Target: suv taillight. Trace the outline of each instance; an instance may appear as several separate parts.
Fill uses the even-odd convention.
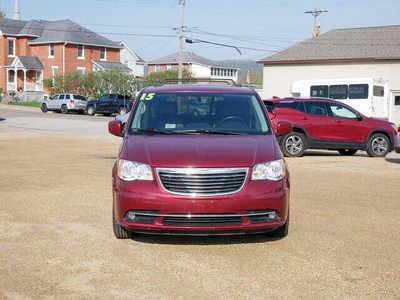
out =
[[[70,103],[74,103],[74,100],[70,100]]]

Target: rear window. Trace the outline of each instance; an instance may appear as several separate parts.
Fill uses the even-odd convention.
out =
[[[118,95],[118,99],[121,100],[130,99],[130,97],[126,95]]]
[[[74,99],[78,100],[87,101],[87,100],[84,96],[78,95],[73,95]]]
[[[328,85],[319,85],[315,86],[311,86],[310,91],[310,96],[313,97],[322,97],[326,98],[329,96],[328,91]]]
[[[327,108],[325,103],[321,102],[311,101],[309,101],[304,103],[308,114],[316,115],[321,116],[328,116],[328,113]]]
[[[349,99],[367,99],[368,97],[368,93],[369,85],[367,84],[350,84],[349,87]]]
[[[335,99],[347,99],[348,97],[348,86],[346,85],[330,85],[329,88],[329,97]]]
[[[286,108],[293,109],[299,111],[304,112],[304,107],[302,102],[300,101],[283,101],[285,102],[281,102],[275,103],[275,107],[278,108]]]

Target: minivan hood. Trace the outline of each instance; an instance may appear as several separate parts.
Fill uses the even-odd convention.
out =
[[[274,135],[206,135],[202,134],[198,135],[129,135],[124,138],[123,146],[120,154],[120,158],[149,164],[154,167],[233,167],[252,166],[257,163],[271,161],[280,158],[280,153],[277,147]]]

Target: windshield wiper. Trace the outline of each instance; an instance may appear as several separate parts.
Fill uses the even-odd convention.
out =
[[[212,130],[208,129],[195,129],[191,130],[181,130],[173,131],[173,133],[178,134],[195,134],[199,133],[212,134],[233,135],[242,135],[242,133],[225,131]]]
[[[132,130],[140,132],[144,132],[158,134],[173,134],[173,132],[169,131],[163,131],[158,129],[152,128],[132,128]]]

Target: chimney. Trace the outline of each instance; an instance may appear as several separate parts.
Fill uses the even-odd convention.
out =
[[[15,0],[14,11],[14,19],[16,20],[20,20],[20,16],[19,7],[18,0]]]

